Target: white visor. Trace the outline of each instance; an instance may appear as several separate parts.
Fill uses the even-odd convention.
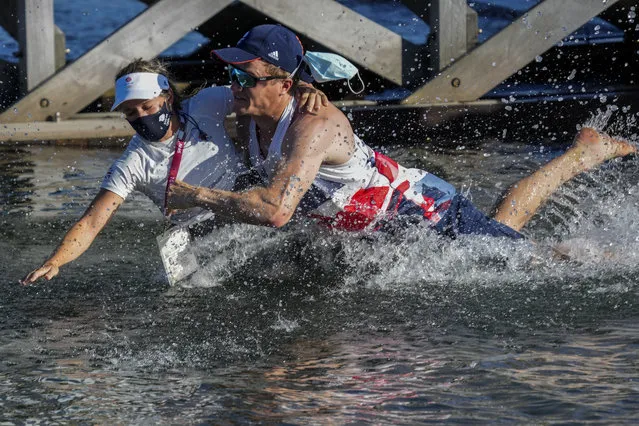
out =
[[[115,100],[111,111],[114,111],[121,103],[133,99],[149,100],[159,96],[162,91],[170,89],[168,80],[164,75],[153,73],[141,72],[143,73],[133,73],[122,76],[115,82]]]

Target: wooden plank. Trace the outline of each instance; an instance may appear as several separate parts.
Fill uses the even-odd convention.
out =
[[[53,6],[53,0],[18,0],[18,41],[21,49],[20,60],[20,78],[24,94],[30,91],[46,79],[53,75],[56,69],[55,64],[55,36]]]
[[[64,118],[81,110],[113,85],[114,77],[118,70],[135,58],[141,57],[147,59],[153,58],[176,42],[193,29],[217,13],[234,0],[191,0],[185,4],[182,0],[161,0],[146,10],[81,57],[55,75],[0,115],[0,122],[45,121],[57,112]]]
[[[476,100],[485,94],[550,48],[606,9],[614,4],[618,0],[545,0],[510,25],[447,68],[439,75],[405,99],[402,103],[411,104]]]
[[[54,142],[65,141],[65,144],[76,144],[85,145],[87,140],[107,139],[119,146],[125,144],[134,133],[132,128],[120,113],[87,113],[75,114],[68,120],[36,122],[0,124],[0,145],[7,143],[13,143]],[[396,110],[400,111],[412,108],[412,106],[392,104],[380,105],[375,101],[361,100],[347,100],[334,102],[334,106],[354,112],[368,112]],[[497,100],[482,100],[472,103],[461,103],[444,105],[438,104],[419,107],[450,111],[456,108],[467,112],[470,108],[485,111],[503,107],[503,103]],[[237,138],[235,113],[225,117],[224,125],[231,138]],[[125,141],[116,141],[121,138],[125,138]]]
[[[75,115],[73,119],[63,120],[58,122],[52,121],[21,123],[12,123],[0,125],[0,144],[12,142],[29,142],[48,141],[55,142],[59,141],[111,139],[125,138],[127,140],[135,134],[128,122],[117,114],[103,113],[84,113]],[[230,137],[234,139],[237,135],[236,128],[236,118],[233,114],[225,118],[224,125]]]
[[[304,35],[318,42],[339,54],[397,84],[402,85],[402,37],[333,0],[241,0],[241,2],[255,9],[286,26],[296,32]]]
[[[437,72],[450,65],[452,62],[466,53],[467,41],[467,5],[465,0],[433,0],[431,4],[431,9],[429,15],[429,23],[432,31],[431,38],[431,68]]]
[[[130,125],[123,118],[92,118],[88,119],[68,120],[57,122],[47,121],[43,122],[15,123],[0,125],[0,141],[8,142],[17,141],[37,141],[67,139],[88,139],[105,138],[128,137],[132,136],[134,132]]]

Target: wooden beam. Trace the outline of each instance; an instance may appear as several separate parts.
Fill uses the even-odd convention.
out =
[[[118,113],[81,113],[73,116],[69,120],[20,123],[12,123],[0,125],[0,146],[6,142],[29,142],[48,141],[52,142],[80,140],[117,139],[125,138],[127,142],[135,133],[127,121]],[[231,138],[237,138],[236,121],[235,113],[225,117],[224,126]]]
[[[404,100],[403,104],[414,104],[457,101],[471,101],[479,98],[532,61],[539,55],[549,49],[603,11],[619,0],[545,0],[494,36],[460,59]]]
[[[429,15],[429,23],[431,30],[430,46],[431,56],[430,55],[432,69],[437,72],[448,66],[455,60],[465,54],[467,50],[467,20],[466,11],[468,7],[465,0],[432,0],[431,9]]]
[[[107,118],[95,118],[71,120],[65,120],[58,122],[45,121],[43,122],[18,123],[6,124],[0,126],[0,141],[6,142],[25,141],[38,141],[68,139],[92,139],[126,137],[130,137],[135,133],[126,120],[116,117],[109,117]]]
[[[70,144],[78,143],[84,145],[86,140],[94,140],[107,139],[119,146],[125,144],[114,139],[129,138],[135,134],[128,122],[118,113],[82,113],[73,115],[69,120],[0,124],[0,145],[7,143],[13,143],[52,142],[57,144],[60,140]],[[439,117],[446,112],[453,114],[459,111],[492,111],[503,107],[503,103],[497,100],[483,100],[472,103],[462,103],[444,105],[438,104],[418,107],[441,112]],[[400,111],[415,108],[411,106],[393,104],[387,105],[379,105],[376,101],[362,100],[347,100],[334,102],[335,107],[354,112],[370,113],[394,110]],[[225,117],[224,125],[231,138],[237,138],[235,113]],[[429,115],[428,120],[434,119]]]
[[[397,84],[402,85],[402,37],[333,0],[241,0],[241,2],[255,9],[298,33],[315,40],[339,54]]]
[[[113,85],[117,71],[134,59],[140,57],[147,59],[153,58],[176,42],[193,29],[210,18],[234,0],[191,0],[185,3],[181,0],[160,0],[71,64],[66,67],[0,115],[0,122],[45,121],[58,113],[62,119],[81,110]]]
[[[54,73],[56,69],[55,64],[55,34],[53,8],[53,0],[18,0],[18,40],[20,47],[20,77],[23,93],[29,92]]]

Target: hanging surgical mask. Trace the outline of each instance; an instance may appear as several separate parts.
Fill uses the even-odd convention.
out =
[[[362,84],[362,90],[355,92],[350,85],[350,81],[355,75],[359,75],[358,69],[354,65],[344,58],[336,54],[324,52],[313,52],[307,51],[304,57],[305,62],[308,64],[312,75],[315,81],[319,83],[336,80],[345,79],[351,91],[356,94],[361,93],[365,88],[363,80],[359,77]]]
[[[162,108],[156,113],[140,117],[134,120],[129,122],[133,129],[143,138],[149,141],[158,141],[166,135],[170,125],[171,114],[166,101]]]

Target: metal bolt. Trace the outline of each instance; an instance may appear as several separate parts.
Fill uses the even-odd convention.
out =
[[[50,105],[50,101],[46,98],[42,98],[40,101],[40,105],[42,108],[46,108]]]
[[[456,88],[460,87],[461,83],[461,80],[458,78],[456,77],[452,79],[451,84],[452,86]]]

